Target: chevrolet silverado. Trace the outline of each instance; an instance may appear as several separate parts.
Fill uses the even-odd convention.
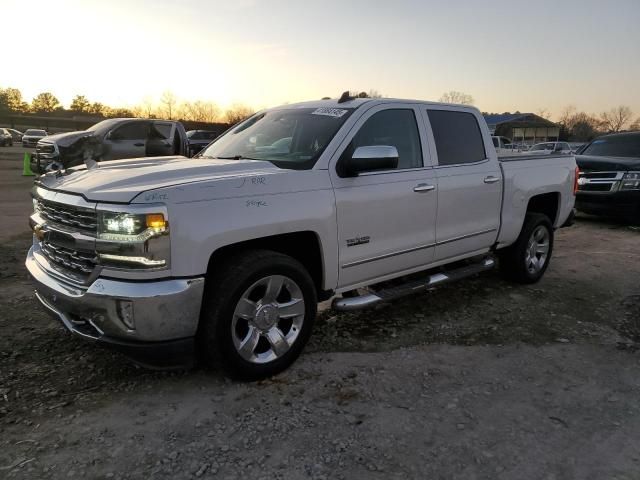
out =
[[[163,157],[95,163],[41,175],[32,190],[34,209],[30,221],[35,237],[26,261],[40,303],[72,332],[90,341],[116,348],[145,365],[169,367],[184,365],[196,357],[208,365],[221,365],[233,378],[258,379],[283,370],[297,358],[310,336],[318,302],[333,298],[333,308],[344,311],[367,307],[488,270],[498,261],[503,272],[516,282],[533,283],[541,279],[551,260],[555,230],[571,220],[578,172],[573,156],[505,157],[498,160],[486,122],[475,107],[406,100],[353,98],[345,94],[339,99],[287,105],[259,112],[224,134],[193,159]]]

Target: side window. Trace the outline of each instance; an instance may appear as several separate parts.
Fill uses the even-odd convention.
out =
[[[173,125],[169,123],[153,122],[150,132],[150,137],[153,138],[165,139],[169,139],[171,135],[172,126]]]
[[[399,154],[398,169],[423,167],[422,152],[418,128],[413,109],[390,109],[377,112],[366,121],[355,135],[345,153],[351,155],[359,146],[395,146]]]
[[[476,118],[473,114],[465,112],[442,110],[427,110],[435,141],[439,165],[453,165],[478,162],[487,158],[480,129]]]
[[[132,122],[121,126],[117,128],[113,131],[111,135],[111,139],[116,140],[143,140],[147,138],[148,124],[145,122]]]

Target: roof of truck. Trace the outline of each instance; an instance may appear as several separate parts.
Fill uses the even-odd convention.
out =
[[[475,108],[474,106],[468,105],[463,105],[429,101],[412,99],[384,98],[352,98],[346,101],[341,102],[336,98],[331,99],[308,101],[282,105],[274,108],[335,108],[339,109],[352,108],[357,108],[366,103],[374,102],[377,103],[418,103],[422,104],[442,106]]]

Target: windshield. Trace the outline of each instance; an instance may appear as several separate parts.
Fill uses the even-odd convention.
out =
[[[322,108],[302,108],[274,110],[257,114],[222,136],[202,152],[199,156],[205,158],[253,159],[269,161],[282,168],[301,169],[311,169],[328,144],[354,109]]]
[[[25,133],[25,135],[42,136],[47,136],[46,131],[42,130],[32,129],[28,129]]]
[[[105,130],[105,131],[110,129],[120,121],[118,120],[112,119],[108,119],[97,123],[86,129],[86,131],[99,132],[103,130]]]
[[[581,155],[606,156],[623,157],[640,157],[640,134],[631,135],[627,134],[600,138],[595,140],[580,152]]]

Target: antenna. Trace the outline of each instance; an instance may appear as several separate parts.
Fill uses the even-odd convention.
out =
[[[354,98],[350,96],[350,92],[348,91],[344,91],[338,101],[338,103],[343,103],[353,99]]]

